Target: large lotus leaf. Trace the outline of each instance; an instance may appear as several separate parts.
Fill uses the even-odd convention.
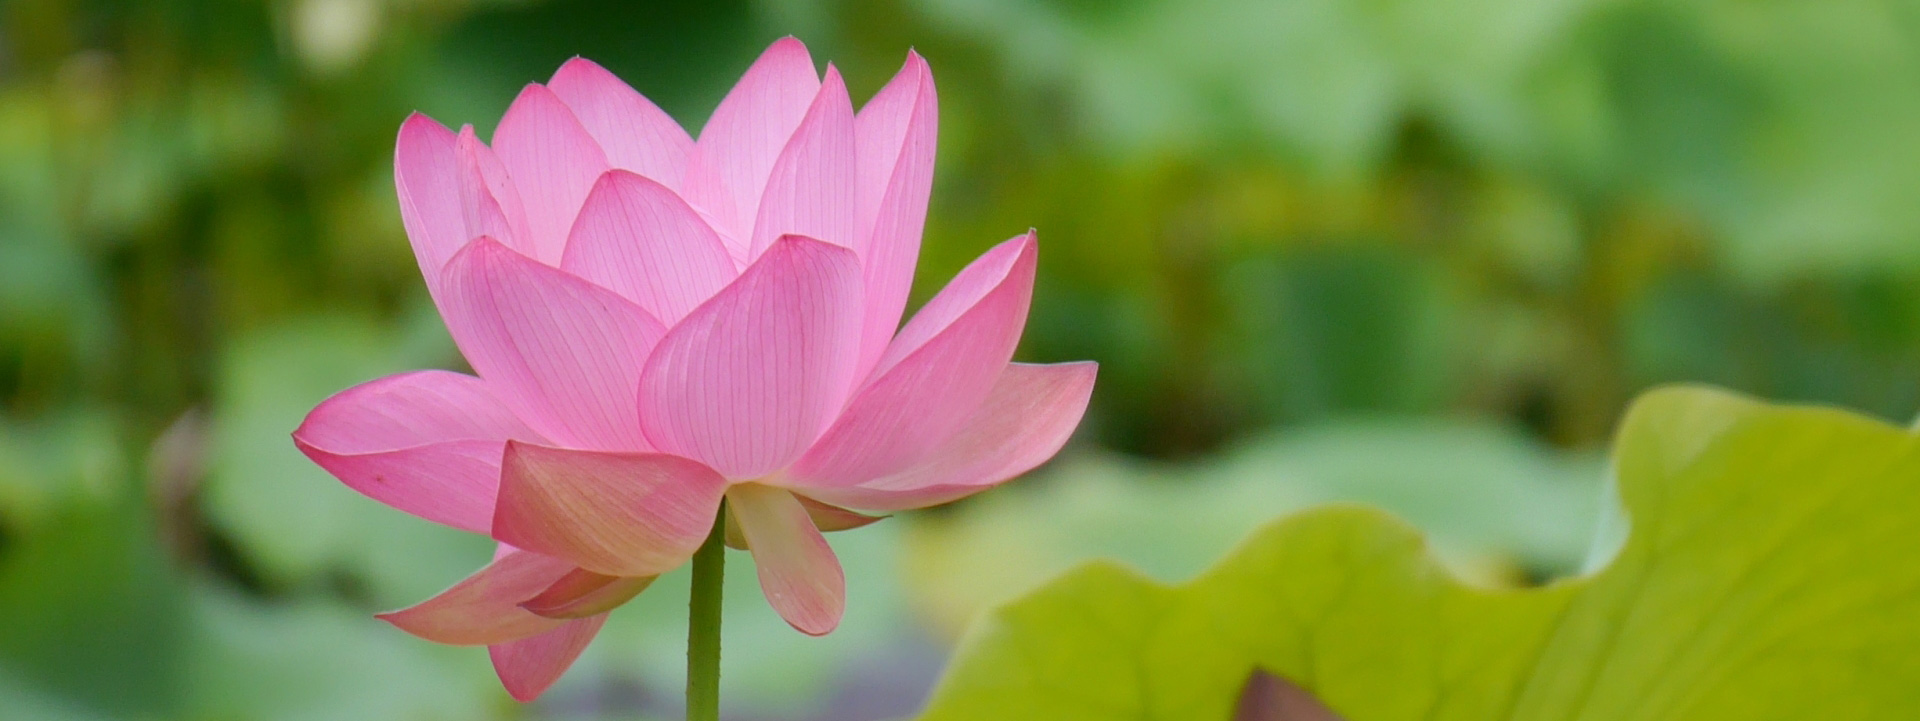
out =
[[[1332,508],[1286,519],[1261,531],[1216,567],[1184,586],[1165,586],[1114,565],[1088,566],[999,611],[974,631],[931,703],[924,719],[1226,719],[1256,668],[1296,682],[1347,719],[1904,719],[1920,713],[1920,571],[1910,552],[1920,538],[1920,437],[1884,423],[1831,409],[1773,406],[1698,387],[1648,393],[1628,414],[1613,457],[1628,533],[1604,569],[1537,589],[1497,591],[1469,587],[1446,574],[1415,530],[1374,509]]]

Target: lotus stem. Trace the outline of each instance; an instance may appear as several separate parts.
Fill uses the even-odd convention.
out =
[[[688,658],[686,695],[686,721],[718,721],[723,584],[725,556],[725,531],[727,508],[723,500],[716,515],[714,525],[708,537],[693,557],[689,615]]]

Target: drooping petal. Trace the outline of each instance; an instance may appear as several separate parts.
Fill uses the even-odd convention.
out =
[[[938,122],[937,94],[929,67],[917,53],[910,51],[906,63],[897,75],[862,108],[856,118],[857,172],[855,248],[863,260],[867,299],[860,371],[862,378],[876,362],[897,329],[908,297],[921,241],[932,183]]]
[[[610,450],[648,450],[638,427],[636,393],[640,366],[664,332],[660,323],[636,305],[613,292],[519,254],[486,237],[473,242],[449,263],[444,281],[448,296],[455,299],[445,321],[468,361],[520,418],[547,438],[566,446]]]
[[[492,531],[494,538],[518,547],[561,558],[590,571],[612,576],[652,576],[674,569],[689,559],[709,533],[727,481],[714,471],[692,460],[664,454],[590,452],[509,442],[505,452],[501,482]]]
[[[538,441],[541,437],[519,421],[479,378],[434,369],[390,376],[344,390],[316,406],[293,434],[294,442],[306,455],[355,490],[392,507],[422,518],[482,534],[490,528],[504,442],[509,439]]]
[[[885,519],[888,516],[872,516],[818,501],[803,495],[794,494],[807,512],[815,527],[824,533],[856,529]],[[724,533],[724,541],[729,547],[747,551],[748,545],[739,527],[737,516],[729,515]]]
[[[562,620],[582,618],[607,612],[627,602],[651,585],[657,576],[629,577],[608,576],[581,569],[576,569],[556,581],[538,595],[520,604],[526,611],[545,618]]]
[[[514,699],[523,703],[533,701],[546,690],[569,668],[605,623],[606,614],[564,622],[557,628],[535,636],[489,647],[489,654],[495,670],[503,685]]]
[[[456,134],[432,119],[416,111],[401,126],[395,149],[395,181],[402,221],[428,287],[438,301],[438,284],[441,270],[452,256],[474,236],[468,234],[461,188],[460,157]]]
[[[859,268],[852,251],[812,239],[788,235],[780,240],[734,282],[673,327],[647,362],[641,381],[641,421],[650,442],[661,451],[696,459],[735,480],[760,476],[785,466],[810,445],[841,405],[851,383],[858,334]]]
[[[520,551],[507,553],[445,591],[415,606],[377,616],[408,633],[433,642],[458,645],[487,645],[511,642],[549,631],[561,625],[562,621],[542,617],[521,608],[520,604],[540,594],[574,569],[573,565],[541,554]]]
[[[845,578],[835,554],[802,505],[789,491],[751,483],[734,486],[727,493],[730,514],[737,517],[741,533],[752,553],[762,590],[771,605],[794,628],[810,635],[824,635],[837,627],[845,607]]]
[[[690,159],[682,193],[690,202],[714,218],[735,259],[746,260],[759,201],[775,161],[803,119],[821,84],[809,53],[799,40],[789,37],[775,42],[760,56],[718,106],[701,131]]]
[[[837,69],[829,64],[825,79],[800,124],[775,161],[759,204],[749,260],[764,252],[778,237],[788,234],[802,235],[849,248],[854,248],[855,144],[854,116],[847,90]]]
[[[584,58],[576,57],[559,68],[547,86],[568,105],[578,119],[602,148],[613,167],[625,169],[654,180],[670,188],[680,188],[694,141],[682,127],[653,103],[606,69]]]
[[[1049,459],[1064,445],[1083,415],[1093,387],[1098,365],[1091,362],[1046,365],[1008,364],[987,399],[959,432],[913,467],[887,477],[850,487],[811,489],[806,492],[826,502],[851,508],[885,512],[932,506],[977,493],[1026,472]]]
[[[493,150],[477,138],[470,124],[462,127],[456,142],[461,161],[461,188],[467,239],[484,236],[491,237],[524,254],[531,256],[535,254],[523,204],[504,167]]]
[[[558,265],[573,221],[597,178],[610,168],[605,154],[566,104],[545,87],[536,83],[527,85],[502,118],[494,134],[493,147],[522,198],[537,260],[550,265]]]
[[[853,485],[906,469],[959,429],[981,404],[1015,351],[1029,308],[1038,249],[1031,233],[1000,244],[969,265],[917,315],[876,368],[877,376],[862,389],[823,436],[786,475],[796,487]]]
[[[562,269],[623,295],[668,325],[674,325],[694,307],[715,294],[738,274],[723,242],[694,209],[664,185],[621,169],[603,174],[588,197],[572,230],[561,265]]]

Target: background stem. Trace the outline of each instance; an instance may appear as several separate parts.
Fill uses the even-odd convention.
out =
[[[723,499],[709,536],[693,557],[689,615],[688,657],[686,700],[688,721],[717,721],[719,717],[719,699],[720,653],[725,544],[724,540],[727,509]]]

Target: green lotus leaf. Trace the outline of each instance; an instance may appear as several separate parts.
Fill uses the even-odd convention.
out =
[[[1601,536],[1599,570],[1536,589],[1492,590],[1466,586],[1445,572],[1417,531],[1382,512],[1360,507],[1332,507],[1281,520],[1258,532],[1222,562],[1185,585],[1165,586],[1114,564],[1089,565],[992,614],[971,632],[922,719],[1229,719],[1248,715],[1242,692],[1270,674],[1297,685],[1346,719],[1902,719],[1920,716],[1920,540],[1920,436],[1881,422],[1833,409],[1768,405],[1711,389],[1679,387],[1650,392],[1632,407],[1616,442],[1612,461],[1623,512],[1612,525],[1627,532]]]

